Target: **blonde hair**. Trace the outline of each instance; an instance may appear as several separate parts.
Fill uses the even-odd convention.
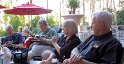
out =
[[[69,19],[65,20],[65,21],[63,25],[66,25],[68,30],[67,30],[69,34],[70,35],[74,35],[78,33],[78,29],[76,24],[74,20],[72,19]]]
[[[27,26],[24,26],[23,30],[21,31],[28,33],[29,33],[29,30]]]
[[[19,25],[18,30],[22,29],[21,30],[24,28],[21,26],[20,27]]]

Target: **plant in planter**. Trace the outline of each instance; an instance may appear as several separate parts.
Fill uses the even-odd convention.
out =
[[[80,7],[80,3],[79,0],[68,0],[67,7],[68,8],[70,8],[72,10],[68,12],[71,14],[75,14],[76,8],[79,8]]]

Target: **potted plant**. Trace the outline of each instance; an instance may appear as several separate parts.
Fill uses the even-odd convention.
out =
[[[72,10],[68,12],[71,12],[71,14],[75,14],[76,8],[79,8],[80,7],[80,3],[79,0],[68,0],[67,3],[67,8],[70,8]]]
[[[76,8],[79,8],[80,4],[79,0],[67,0],[67,8],[71,8],[70,9],[69,13],[71,14],[66,14],[62,16],[64,19],[64,20],[68,19],[72,19],[77,23],[75,24],[80,25],[80,19],[85,15],[81,14],[75,14]]]

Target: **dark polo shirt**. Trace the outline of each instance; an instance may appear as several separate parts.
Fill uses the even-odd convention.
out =
[[[83,57],[81,58],[88,60],[88,61],[100,64],[120,64],[123,52],[123,49],[121,44],[118,40],[118,39],[115,38],[112,34],[112,32],[110,32],[103,35],[99,36],[97,36],[91,35],[85,42],[80,44],[81,45],[77,45],[79,46],[77,47],[79,51],[81,56]]]
[[[11,36],[7,35],[4,40],[4,42],[11,41],[13,41],[12,45],[13,44],[18,44],[23,43],[23,38],[21,34],[19,33],[15,33]]]
[[[63,62],[64,59],[66,59],[70,58],[71,51],[77,46],[79,45],[81,41],[80,40],[76,35],[74,35],[71,37],[66,41],[66,38],[68,37],[64,37],[60,38],[60,42],[59,40],[58,45],[62,48],[60,50],[60,54],[58,54],[58,52],[56,50],[54,51],[56,55],[56,56],[60,62]]]

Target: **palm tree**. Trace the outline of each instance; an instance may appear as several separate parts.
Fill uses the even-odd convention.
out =
[[[83,14],[85,17],[85,1],[83,0]]]
[[[71,13],[75,14],[76,8],[79,8],[80,4],[81,3],[77,0],[68,0],[67,8],[70,8],[71,9]]]
[[[95,11],[95,0],[91,0],[90,2],[90,6],[91,14]]]

